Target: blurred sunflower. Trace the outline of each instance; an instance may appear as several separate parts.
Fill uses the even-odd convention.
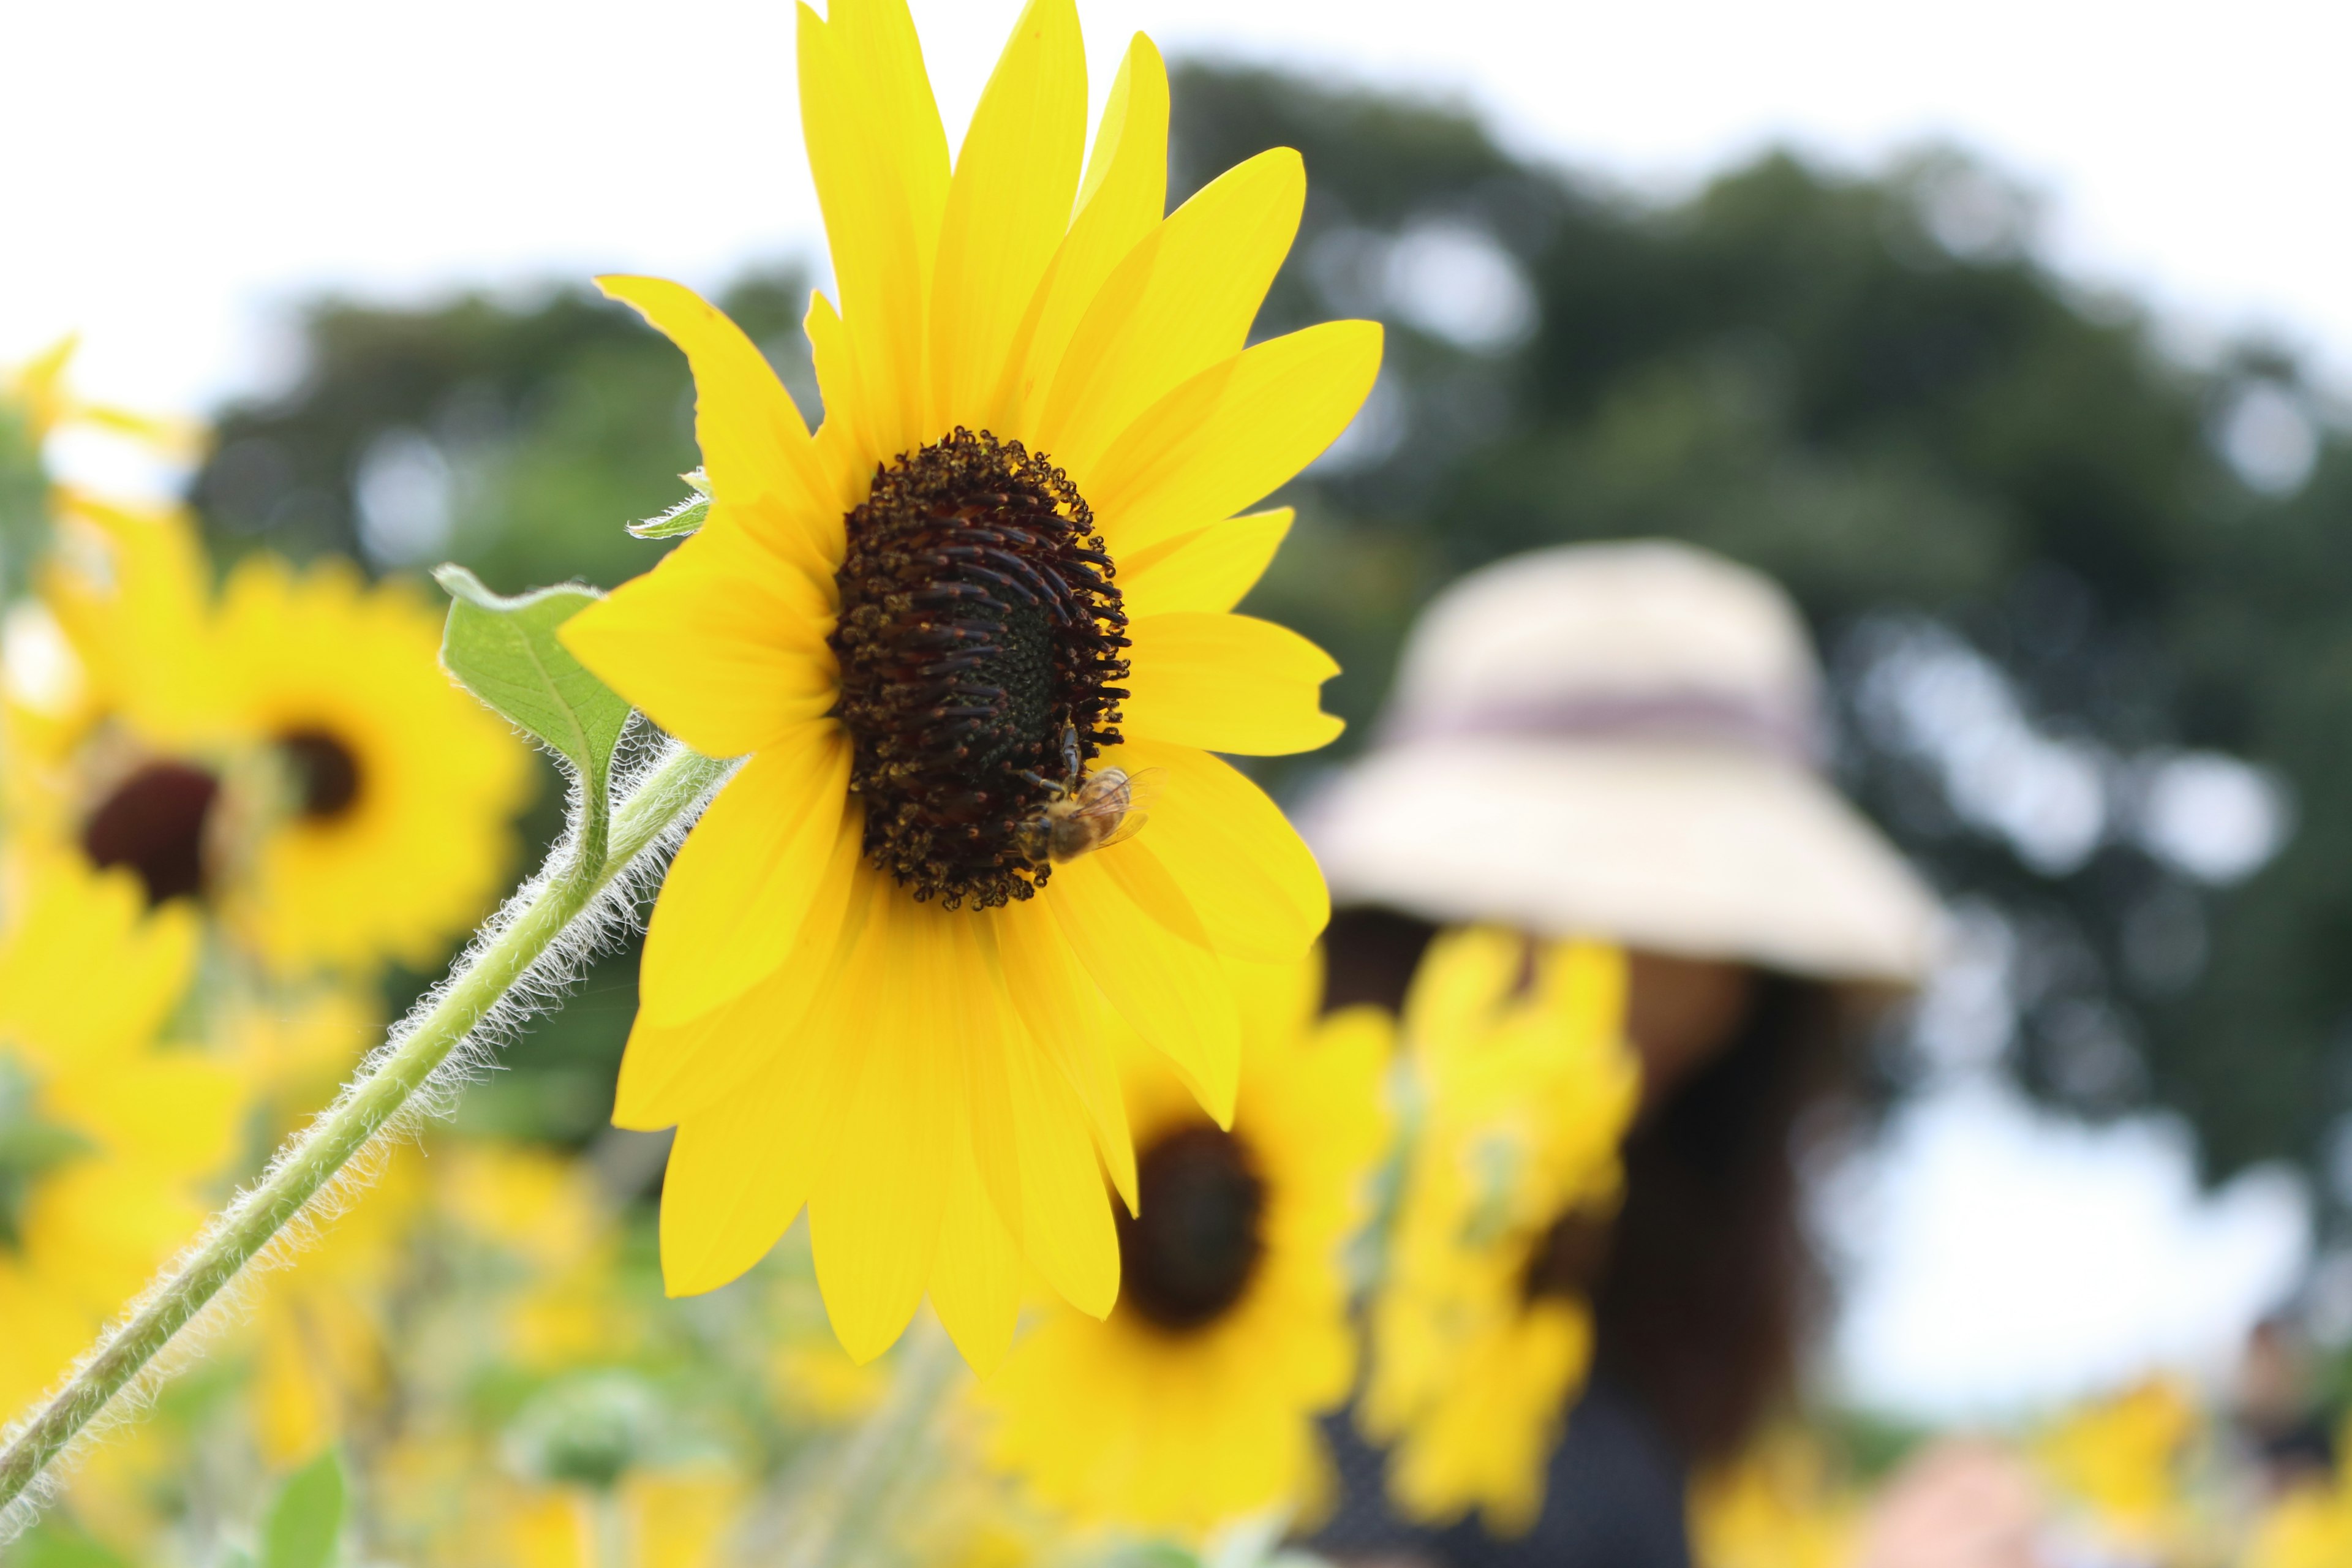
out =
[[[807,1205],[819,1279],[836,1332],[861,1360],[892,1343],[926,1292],[968,1358],[985,1367],[1011,1339],[1024,1258],[1068,1301],[1100,1317],[1117,1295],[1119,1250],[1097,1157],[1131,1201],[1136,1170],[1104,1031],[1113,1013],[1160,1050],[1217,1122],[1232,1114],[1240,1029],[1221,957],[1296,962],[1326,921],[1328,900],[1314,861],[1265,795],[1212,752],[1284,753],[1322,745],[1340,728],[1318,704],[1331,660],[1287,629],[1229,613],[1269,562],[1289,514],[1233,515],[1295,475],[1348,425],[1377,373],[1379,327],[1339,321],[1244,348],[1256,310],[1297,230],[1306,182],[1296,153],[1274,150],[1228,172],[1165,217],[1167,82],[1156,50],[1139,36],[1122,65],[1082,180],[1087,84],[1071,0],[1034,0],[994,69],[954,168],[903,0],[835,0],[829,20],[802,8],[798,53],[803,122],[841,300],[814,299],[806,321],[827,416],[815,437],[752,342],[686,289],[642,278],[604,281],[684,349],[698,386],[698,430],[713,504],[698,535],[562,629],[575,654],[662,726],[709,756],[748,756],[677,855],[653,915],[614,1121],[678,1131],[663,1193],[662,1254],[672,1292],[711,1289],[758,1260]],[[1141,835],[1102,847],[1141,824],[1128,781],[1153,770],[1163,787]]]
[[[995,1461],[1024,1477],[1043,1500],[1079,1518],[1195,1531],[1280,1504],[1307,1503],[1322,1481],[1322,1452],[1314,1417],[1346,1399],[1357,1363],[1340,1253],[1366,1217],[1370,1173],[1388,1144],[1381,1085],[1393,1032],[1386,1015],[1363,1007],[1317,1022],[1320,965],[1256,966],[1241,977],[1245,1053],[1233,1128],[1222,1131],[1155,1062],[1136,1058],[1128,1099],[1138,1147],[1140,1209],[1119,1223],[1124,1287],[1118,1305],[1103,1323],[1062,1308],[1022,1342],[979,1395],[996,1418]]]
[[[1453,1519],[1475,1507],[1496,1535],[1524,1533],[1541,1510],[1545,1464],[1588,1367],[1592,1333],[1589,1300],[1622,1186],[1618,1145],[1638,1100],[1638,1062],[1621,1035],[1626,982],[1622,953],[1583,942],[1534,945],[1511,931],[1478,928],[1441,936],[1414,976],[1403,1026],[1422,1101],[1387,1268],[1371,1316],[1373,1372],[1358,1416],[1368,1436],[1391,1445],[1387,1486],[1400,1513],[1426,1521]]]
[[[2034,1444],[2033,1456],[2054,1488],[2085,1511],[2092,1528],[2106,1543],[2136,1557],[2170,1562],[2197,1533],[2198,1521],[2187,1482],[2189,1460],[2204,1425],[2195,1403],[2179,1381],[2158,1375],[2110,1396],[2088,1402],[2061,1416]]]
[[[27,874],[0,945],[0,1410],[17,1411],[39,1394],[204,1221],[204,1184],[219,1175],[233,1150],[241,1099],[235,1073],[190,1051],[157,1048],[158,1035],[186,989],[194,960],[195,923],[184,910],[143,911],[138,888],[122,875],[95,876],[63,859]]]
[[[513,854],[510,818],[530,787],[529,758],[519,742],[437,669],[439,616],[406,584],[364,585],[348,564],[328,561],[301,573],[271,556],[247,557],[215,600],[204,552],[185,515],[90,505],[76,511],[77,541],[45,576],[42,594],[76,661],[72,679],[52,683],[46,700],[15,693],[11,727],[29,742],[12,754],[11,801],[37,835],[77,845],[90,863],[135,870],[154,902],[194,894],[211,901],[237,937],[277,972],[357,968],[387,957],[424,965],[485,910]]]
[[[1765,1435],[1734,1461],[1696,1479],[1690,1490],[1692,1561],[1701,1568],[1842,1568],[1853,1559],[1863,1512],[1859,1497],[1836,1484],[1820,1443],[1800,1428],[1782,1428]]]

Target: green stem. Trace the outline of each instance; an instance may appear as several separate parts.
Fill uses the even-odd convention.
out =
[[[892,1505],[924,1454],[932,1416],[963,1363],[937,1321],[919,1322],[908,1332],[888,1397],[851,1438],[835,1468],[805,1500],[793,1546],[784,1558],[790,1568],[847,1568],[861,1559],[874,1532],[898,1510]]]
[[[600,844],[596,810],[524,902],[467,953],[406,1036],[370,1063],[333,1106],[290,1142],[259,1184],[238,1196],[194,1247],[166,1271],[129,1318],[110,1330],[74,1375],[0,1450],[0,1542],[30,1521],[32,1489],[49,1467],[114,1400],[147,1374],[155,1359],[377,1139],[500,1002],[627,868],[688,816],[727,766],[677,747],[650,770],[611,815],[608,844]]]

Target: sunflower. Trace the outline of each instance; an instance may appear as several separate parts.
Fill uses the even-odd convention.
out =
[[[236,1074],[192,1051],[156,1048],[158,1036],[186,989],[194,963],[196,929],[185,910],[143,911],[138,888],[123,875],[93,876],[68,860],[41,866],[27,876],[9,929],[0,938],[0,1410],[18,1410],[37,1396],[204,1220],[204,1183],[219,1174],[233,1150],[240,1101]]]
[[[1835,1476],[1819,1440],[1792,1426],[1769,1433],[1737,1458],[1701,1476],[1692,1484],[1689,1509],[1693,1562],[1702,1568],[1837,1568],[1853,1560],[1863,1517],[1862,1500]]]
[[[1245,1047],[1236,1110],[1229,1131],[1213,1123],[1155,1061],[1135,1055],[1128,1100],[1139,1153],[1140,1208],[1118,1224],[1124,1289],[1115,1310],[1101,1323],[1066,1307],[1022,1340],[979,1395],[996,1419],[993,1457],[1054,1506],[1084,1519],[1193,1531],[1312,1495],[1323,1474],[1315,1415],[1345,1401],[1357,1361],[1340,1253],[1367,1215],[1371,1171],[1388,1145],[1381,1083],[1394,1030],[1382,1012],[1357,1007],[1318,1024],[1318,967],[1310,962],[1241,973]]]
[[[1296,962],[1328,914],[1320,872],[1267,796],[1213,752],[1281,754],[1322,745],[1340,728],[1318,705],[1332,661],[1287,629],[1229,612],[1269,562],[1290,514],[1233,515],[1290,478],[1345,427],[1373,382],[1381,340],[1373,323],[1333,322],[1244,348],[1254,315],[1294,236],[1305,194],[1301,160],[1278,149],[1229,171],[1165,217],[1167,88],[1159,55],[1139,36],[1125,59],[1081,178],[1087,83],[1070,0],[1032,3],[996,67],[953,168],[903,0],[835,0],[829,20],[801,9],[798,52],[803,123],[839,288],[805,319],[827,416],[815,436],[745,334],[682,287],[646,279],[604,280],[685,350],[698,384],[698,432],[712,498],[707,523],[658,566],[566,624],[569,647],[655,721],[706,755],[745,758],[680,849],[653,912],[614,1119],[623,1127],[678,1129],[662,1198],[662,1265],[674,1294],[714,1289],[757,1261],[806,1205],[821,1289],[844,1346],[866,1360],[894,1342],[926,1291],[968,1359],[985,1367],[1011,1340],[1023,1258],[1075,1306],[1100,1317],[1117,1296],[1119,1248],[1097,1158],[1132,1202],[1136,1167],[1104,1032],[1115,1015],[1162,1053],[1216,1121],[1230,1119],[1241,1046],[1233,988],[1219,961]],[[1135,789],[1162,784],[1144,826]]]
[[[1541,1510],[1546,1462],[1589,1363],[1592,1331],[1588,1293],[1622,1184],[1618,1145],[1637,1100],[1638,1066],[1621,1032],[1626,980],[1619,952],[1582,942],[1535,945],[1513,932],[1478,928],[1441,936],[1414,978],[1403,1026],[1423,1103],[1384,1280],[1372,1311],[1373,1373],[1358,1416],[1368,1436],[1391,1445],[1387,1479],[1391,1499],[1405,1516],[1434,1523],[1479,1508],[1490,1532],[1524,1533]]]
[[[206,899],[242,943],[278,973],[356,969],[386,957],[425,965],[485,910],[513,853],[510,820],[530,784],[527,752],[505,727],[451,684],[436,667],[439,616],[406,584],[363,584],[350,565],[331,560],[301,572],[266,553],[240,562],[215,600],[204,552],[186,516],[81,503],[73,516],[78,542],[46,576],[43,595],[76,658],[76,676],[45,704],[23,699],[11,705],[12,728],[29,741],[12,770],[12,803],[43,837],[75,844],[92,864],[134,869],[154,902],[193,894]]]
[[[2056,1489],[2082,1508],[2095,1535],[2132,1556],[2169,1560],[2192,1536],[2197,1523],[2184,1482],[2204,1423],[2187,1390],[2175,1379],[2158,1376],[2067,1412],[2034,1444],[2034,1456]]]

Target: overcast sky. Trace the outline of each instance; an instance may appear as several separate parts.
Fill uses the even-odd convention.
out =
[[[12,5],[0,13],[0,148],[9,149],[0,223],[0,363],[79,329],[88,391],[187,414],[289,371],[288,303],[327,288],[413,300],[459,287],[646,268],[713,284],[747,261],[814,253],[816,224],[793,109],[791,7],[782,0],[403,0],[398,5],[291,0],[135,0],[115,5]],[[2255,329],[2318,355],[2336,386],[2352,386],[2352,221],[2345,193],[2342,63],[2352,57],[2352,6],[2252,0],[2230,4],[1684,0],[1537,5],[1492,0],[1083,0],[1097,103],[1130,31],[1147,28],[1172,53],[1214,53],[1437,92],[1475,106],[1513,147],[1666,194],[1780,140],[1861,167],[1931,139],[1982,153],[2044,198],[2044,253],[2087,282],[2149,299],[2187,353]],[[1927,1101],[1899,1122],[1888,1155],[1840,1189],[1835,1230],[1865,1255],[1839,1361],[1857,1393],[1927,1411],[2010,1406],[2098,1384],[2154,1358],[2215,1359],[2294,1275],[2305,1243],[2301,1196],[2269,1176],[2210,1202],[2195,1194],[2179,1132],[2155,1121],[2091,1134],[2053,1127],[1981,1082]],[[952,136],[961,126],[1017,8],[1012,0],[914,0]]]
[[[287,0],[7,6],[0,26],[0,145],[12,149],[0,264],[0,356],[16,356],[69,327],[86,332],[86,377],[99,392],[188,409],[284,369],[284,302],[328,285],[412,298],[460,283],[646,268],[713,281],[744,260],[809,247],[815,223],[792,100],[792,11],[784,0],[404,0],[397,5]],[[1084,5],[1098,101],[1128,34],[1142,26],[1172,52],[1213,51],[1446,93],[1478,107],[1512,144],[1651,188],[1675,189],[1761,144],[1784,138],[1861,164],[1928,137],[1985,151],[2048,198],[2050,250],[2085,278],[2153,296],[2193,342],[2253,324],[2323,349],[2342,380],[2352,363],[2352,205],[2343,201],[2340,64],[2352,55],[2352,7],[2270,0],[2200,5],[1979,0],[1965,6],[1839,0],[1516,4],[1508,0],[1090,0]],[[915,0],[950,127],[960,127],[1017,7],[1009,0]]]

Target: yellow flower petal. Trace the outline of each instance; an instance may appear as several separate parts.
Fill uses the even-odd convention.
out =
[[[786,559],[821,574],[837,566],[843,552],[842,523],[802,416],[762,354],[734,322],[691,290],[662,279],[614,275],[597,279],[608,297],[629,303],[686,353],[697,387],[697,437],[715,496],[742,510],[747,528]]]
[[[242,1080],[228,1063],[182,1051],[140,1057],[97,1069],[62,1074],[47,1085],[43,1097],[62,1121],[96,1139],[110,1157],[134,1163],[160,1178],[206,1175],[219,1172],[234,1151],[244,1101]]]
[[[994,1369],[1012,1342],[1020,1304],[1020,1254],[987,1194],[968,1146],[962,1151],[941,1221],[939,1247],[929,1281],[929,1298],[935,1311],[973,1372],[984,1376]]]
[[[1002,422],[987,400],[1004,382],[1005,361],[1023,318],[1064,236],[1078,183],[1085,140],[1087,100],[1085,58],[1073,0],[1030,0],[986,87],[960,153],[947,199],[932,301],[932,402],[928,428],[940,433],[961,424],[982,429]]]
[[[698,1294],[728,1284],[757,1263],[793,1223],[829,1146],[820,1089],[825,1078],[827,1040],[780,1040],[769,1035],[769,1041],[787,1047],[760,1079],[679,1121],[665,1173],[660,1214],[660,1255],[666,1291],[673,1297]]]
[[[861,933],[866,908],[851,899],[862,854],[862,813],[843,812],[833,851],[790,952],[772,975],[734,998],[680,1025],[656,1024],[641,1007],[621,1063],[612,1121],[618,1127],[651,1131],[674,1125],[752,1078],[791,1042],[825,996],[836,989]]]
[[[1234,513],[1284,484],[1329,446],[1353,418],[1378,375],[1382,335],[1378,322],[1347,321],[1324,323],[1254,346],[1169,394],[1118,437],[1095,469],[1085,494],[1113,552],[1122,556]]]
[[[1226,520],[1121,557],[1118,580],[1123,607],[1130,618],[1182,611],[1222,613],[1233,610],[1261,578],[1294,522],[1294,509],[1283,508]]]
[[[1069,947],[1127,1024],[1162,1054],[1207,1112],[1222,1125],[1230,1125],[1239,1064],[1239,1026],[1229,984],[1211,952],[1167,931],[1119,886],[1097,856],[1057,866],[1041,901],[1047,903]]]
[[[799,11],[798,65],[804,139],[826,228],[846,338],[866,400],[863,422],[883,454],[909,450],[923,439],[927,301],[949,186],[948,150],[913,27],[902,0],[834,0],[829,22],[803,4]]]
[[[1042,1051],[1014,1051],[1008,1065],[1022,1174],[1022,1238],[1027,1257],[1052,1287],[1076,1309],[1098,1320],[1108,1314],[1117,1298],[1120,1259],[1108,1200],[1087,1131],[1085,1113],[1070,1086]]]
[[[1328,921],[1328,894],[1318,865],[1280,811],[1256,785],[1221,760],[1192,748],[1139,740],[1118,750],[1111,760],[1132,772],[1156,767],[1168,769],[1169,782],[1139,837],[1101,852],[1108,865],[1132,847],[1148,845],[1184,895],[1218,952],[1258,963],[1295,962],[1306,953]]]
[[[1122,705],[1122,731],[1129,736],[1229,753],[1273,755],[1313,750],[1339,735],[1343,721],[1319,710],[1319,686],[1339,669],[1327,654],[1285,626],[1243,616],[1175,613],[1139,617],[1129,625],[1131,697]]]
[[[1108,96],[1073,218],[1038,296],[1023,355],[1017,410],[1007,416],[1014,427],[1026,427],[1026,416],[1047,390],[1043,383],[1061,363],[1077,324],[1113,268],[1165,217],[1169,98],[1164,65],[1149,37],[1135,35]]]
[[[1093,467],[1114,438],[1147,409],[1193,376],[1237,353],[1297,230],[1305,194],[1304,167],[1295,151],[1276,148],[1226,172],[1154,229],[1118,263],[1083,314],[1060,364],[1051,374],[1034,444],[1069,474],[1083,493],[1091,494]]]
[[[755,755],[720,791],[689,835],[670,868],[648,927],[641,972],[642,1011],[656,1024],[680,1024],[713,1009],[775,973],[792,950],[839,847],[852,748],[837,722],[820,720],[771,749]]]
[[[1035,1047],[1045,1052],[1078,1097],[1095,1135],[1097,1149],[1118,1191],[1132,1208],[1137,1197],[1135,1157],[1117,1070],[1105,1039],[1108,1024],[1099,990],[1080,966],[1040,898],[992,912],[982,940],[996,942],[1010,997]]]
[[[849,1032],[839,1051],[841,1086],[824,1097],[837,1121],[831,1153],[810,1200],[811,1237],[819,1285],[836,1334],[854,1361],[870,1362],[898,1338],[930,1281],[964,1104],[955,1064],[978,977],[960,972],[941,922],[970,917],[911,900],[883,874],[868,873],[874,901],[865,949],[842,989],[858,1005],[841,1014]]]
[[[747,546],[724,518],[717,517],[648,572],[571,618],[559,629],[560,639],[584,665],[661,726],[707,755],[728,758],[766,749],[831,708],[837,687],[837,664],[824,639],[831,630],[831,613],[817,614],[823,590],[806,576]]]
[[[894,454],[883,450],[866,423],[866,411],[870,405],[839,314],[822,294],[814,292],[803,322],[824,406],[824,421],[814,438],[822,463],[836,479],[835,504],[845,515],[864,500],[876,465]]]

